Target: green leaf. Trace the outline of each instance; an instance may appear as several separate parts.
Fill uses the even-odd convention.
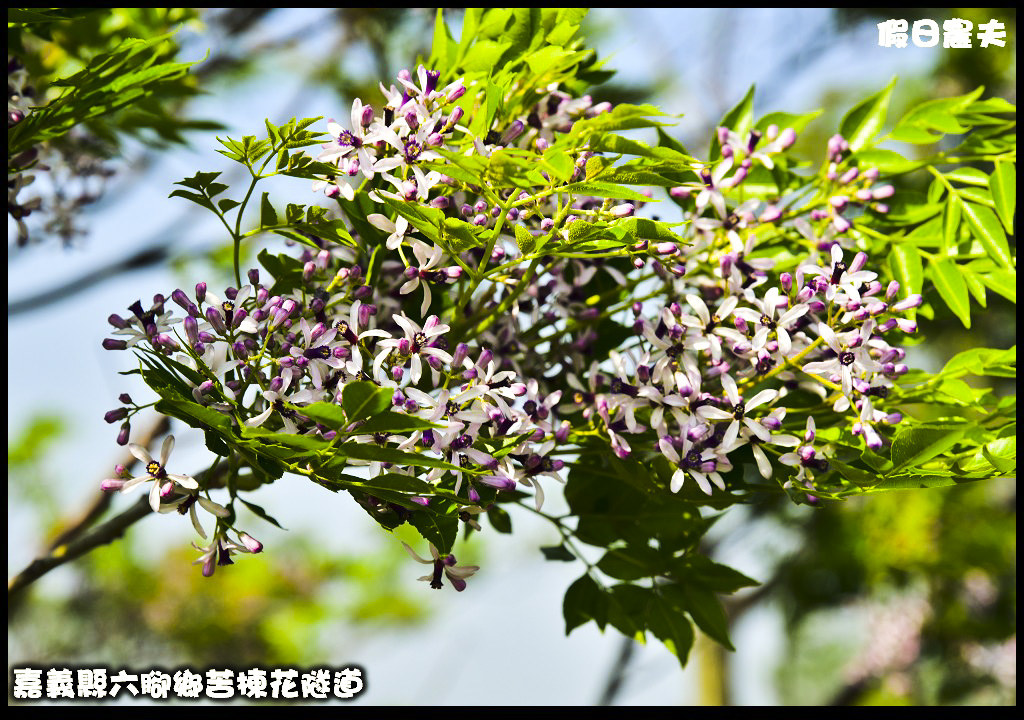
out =
[[[514,224],[514,231],[517,245],[521,253],[527,255],[533,252],[536,246],[536,238],[523,226],[519,224]]]
[[[652,199],[634,190],[616,184],[600,182],[580,182],[565,186],[564,191],[581,195],[638,201],[646,203],[653,202]]]
[[[261,226],[266,227],[276,225],[278,222],[278,218],[275,210],[269,199],[269,192],[264,192],[262,196],[261,205]]]
[[[997,160],[989,183],[998,216],[1002,222],[1007,234],[1013,234],[1013,222],[1015,209],[1016,181],[1015,168],[1012,162],[1001,161]]]
[[[999,269],[995,269],[985,274],[981,274],[980,278],[983,283],[992,290],[1016,304],[1016,281],[1015,272]]]
[[[367,418],[382,412],[390,407],[393,392],[386,388],[382,388],[371,382],[363,381],[357,381],[346,384],[343,389],[342,405],[349,422],[353,422]]]
[[[961,321],[966,329],[971,327],[970,312],[970,307],[967,286],[959,268],[954,262],[945,258],[930,263],[929,272],[932,282],[946,304]]]
[[[509,535],[512,531],[511,519],[508,513],[503,508],[496,504],[494,504],[487,510],[487,514],[492,526],[497,532]]]
[[[541,159],[541,162],[547,172],[563,182],[568,182],[574,173],[575,169],[572,158],[565,151],[555,147],[552,147],[545,151]]]
[[[285,528],[261,506],[254,503],[250,502],[239,496],[236,498],[241,501],[246,507],[260,518],[285,531]]]
[[[632,584],[617,584],[611,588],[608,611],[608,622],[627,637],[631,637],[640,643],[644,642],[645,619],[644,614],[653,591]]]
[[[971,296],[973,296],[976,302],[984,308],[986,305],[986,295],[985,286],[980,279],[978,275],[971,270],[968,266],[963,266],[961,269],[965,283]]]
[[[985,459],[989,461],[999,472],[1006,474],[1015,473],[1016,467],[1016,436],[1000,438],[989,443],[982,448],[982,453]]]
[[[655,549],[648,547],[628,547],[624,548],[609,550],[598,563],[597,567],[606,574],[617,579],[626,580],[636,580],[658,574],[662,564],[660,554]]]
[[[898,431],[893,440],[891,455],[894,466],[888,475],[896,475],[901,471],[916,467],[949,450],[959,442],[966,432],[965,426],[950,426],[936,427],[922,426],[905,428]]]
[[[703,555],[693,554],[681,559],[673,565],[673,575],[677,581],[684,584],[694,582],[700,584],[713,591],[724,593],[733,593],[742,588],[760,585],[757,581],[752,579],[730,567],[715,562]]]
[[[442,556],[450,554],[458,533],[458,527],[459,521],[457,515],[440,516],[427,512],[415,512],[409,522],[418,530],[423,537],[434,545]]]
[[[438,7],[436,13],[433,35],[432,56],[440,67],[447,68],[453,64],[458,47],[454,41],[445,23],[443,16],[443,9]]]
[[[550,561],[573,561],[577,559],[563,544],[553,546],[545,546],[540,548],[545,558]]]
[[[753,100],[756,86],[752,84],[743,99],[723,116],[717,127],[724,127],[743,138],[753,125]],[[713,132],[709,158],[712,163],[721,157],[721,148],[716,131]]]
[[[694,641],[694,632],[690,623],[682,612],[659,595],[655,594],[650,599],[645,616],[647,629],[657,638],[662,641],[666,648],[676,656],[681,666],[685,667],[689,653]]]
[[[959,240],[959,233],[961,216],[962,202],[956,193],[950,193],[944,206],[942,219],[943,231],[943,242],[945,247],[952,248],[958,244]]]
[[[799,115],[783,112],[775,112],[767,114],[758,121],[754,128],[764,133],[770,125],[774,124],[778,126],[780,131],[792,127],[796,133],[800,133],[806,128],[808,124],[822,114],[823,110],[816,110],[811,112]]]
[[[729,650],[734,650],[728,634],[728,621],[723,606],[714,592],[695,585],[673,584],[659,586],[658,591],[670,605],[687,612],[701,630]]]
[[[439,428],[439,426],[421,418],[401,413],[388,411],[377,414],[371,417],[351,432],[355,434],[366,434],[382,432],[399,434],[411,431]]]
[[[987,207],[966,201],[963,205],[963,214],[974,232],[975,237],[981,242],[989,256],[996,262],[1007,269],[1014,269],[1013,262],[1007,239],[999,220],[994,212]]]
[[[924,274],[922,261],[918,249],[910,243],[900,243],[892,245],[889,257],[889,264],[894,278],[900,282],[901,290],[900,294],[904,298],[912,294],[920,294],[922,290]]]
[[[1004,350],[985,348],[973,348],[954,355],[946,364],[940,373],[944,376],[959,377],[967,374],[980,375],[990,375],[1006,377],[1016,377],[1016,346]]]
[[[839,132],[849,144],[851,152],[855,153],[868,146],[884,125],[891,95],[895,82],[895,77],[883,89],[867,98],[852,108],[841,121]]]
[[[608,596],[589,575],[585,574],[579,578],[567,589],[563,601],[563,614],[566,625],[566,635],[570,634],[573,630],[593,619],[602,631],[607,623],[608,605]]]
[[[347,424],[345,414],[342,408],[333,403],[321,402],[317,402],[306,406],[296,408],[297,411],[315,421],[336,430]]]
[[[948,181],[955,182],[959,184],[970,185],[981,187],[988,187],[989,179],[985,173],[975,168],[969,167],[959,167],[943,175]]]
[[[885,149],[872,148],[870,149],[862,150],[855,155],[858,165],[862,170],[867,167],[876,167],[882,173],[888,175],[894,175],[906,173],[921,167],[924,163],[920,161],[913,161],[894,151]]]

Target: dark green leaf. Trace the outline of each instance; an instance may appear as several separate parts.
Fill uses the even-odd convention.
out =
[[[589,575],[585,574],[579,578],[567,589],[563,602],[563,614],[566,624],[566,635],[570,634],[574,629],[593,619],[602,631],[607,623],[608,605],[609,600],[607,595]]]
[[[668,650],[677,657],[681,666],[685,667],[689,653],[694,641],[694,634],[692,626],[681,610],[671,604],[659,595],[656,594],[650,598],[645,616],[647,630],[664,643]]]
[[[382,412],[390,407],[393,393],[388,388],[382,388],[371,382],[363,381],[356,381],[345,385],[342,392],[342,405],[349,422],[353,422],[370,417]]]
[[[554,561],[574,561],[576,558],[563,544],[553,546],[546,546],[539,548],[547,560]]]

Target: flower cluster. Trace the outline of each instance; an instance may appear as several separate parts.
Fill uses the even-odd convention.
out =
[[[355,242],[342,246],[309,234],[300,258],[279,259],[272,284],[250,269],[247,283],[215,295],[201,282],[191,294],[179,288],[169,295],[179,314],[159,294],[148,311],[136,301],[129,317],[110,316],[115,332],[103,347],[174,360],[194,401],[228,418],[237,435],[304,447],[348,448],[344,465],[362,467],[371,485],[352,494],[383,525],[444,504],[471,529],[498,493],[531,488],[539,512],[547,479],[564,481],[565,459],[596,438],[617,456],[668,462],[667,486],[677,493],[690,481],[707,495],[730,488],[734,467],[753,461],[761,475],[814,500],[818,479],[829,471],[832,450],[815,425],[815,414],[829,413],[874,451],[886,442],[879,426],[900,423],[900,414],[884,410],[889,389],[906,370],[903,350],[888,343],[891,331],[916,332],[908,312],[922,303],[918,294],[897,301],[898,282],[884,287],[856,247],[851,208],[867,206],[881,213],[892,186],[874,187],[877,170],[838,170],[848,150],[841,138],[829,140],[823,199],[804,208],[779,198],[732,199],[757,174],[784,169],[797,132],[774,125],[742,132],[718,128],[716,161],[683,166],[696,179],[668,191],[683,213],[679,235],[660,222],[653,233],[621,239],[636,229],[649,192],[596,197],[566,189],[608,166],[598,143],[563,143],[576,126],[611,110],[610,105],[568,95],[557,83],[536,90],[514,115],[497,118],[478,138],[463,122],[468,92],[478,102],[481,88],[460,78],[440,88],[440,73],[420,66],[415,75],[404,70],[375,105],[355,98],[347,127],[332,120],[318,159],[337,172],[317,172],[314,189],[351,203],[357,194],[352,177],[375,209],[345,228]],[[202,536],[196,505],[218,516],[217,528],[198,561],[207,575],[237,552],[257,552],[256,542],[227,523],[233,512],[211,502],[194,479],[165,474],[166,450],[141,479],[107,481],[109,489],[128,489],[150,478],[153,509],[188,511]],[[389,426],[341,412],[355,383],[390,396]],[[477,567],[462,567],[431,543],[432,560],[414,559],[434,566],[430,586],[440,588],[443,575],[460,591]],[[513,184],[470,183],[457,159],[471,168],[512,167]],[[419,490],[404,504],[372,485],[375,479],[396,477]],[[763,249],[763,238],[790,237],[807,248],[784,261]],[[325,483],[313,461],[287,468]],[[124,421],[134,411],[125,407],[108,413],[108,422]],[[515,158],[550,156],[537,170]],[[582,236],[605,244],[580,245]]]

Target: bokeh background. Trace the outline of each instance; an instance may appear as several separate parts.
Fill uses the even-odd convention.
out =
[[[557,542],[549,529],[527,514],[513,515],[514,535],[485,532],[459,548],[459,561],[483,566],[464,593],[430,591],[396,539],[376,527],[353,502],[287,476],[252,497],[280,520],[285,532],[252,516],[242,522],[268,549],[206,579],[192,563],[194,531],[178,516],[147,517],[118,542],[51,573],[9,603],[8,665],[105,666],[116,669],[361,665],[368,688],[355,702],[366,704],[1015,704],[1015,482],[1007,481],[877,496],[814,509],[786,504],[733,508],[714,527],[708,550],[764,585],[728,601],[736,654],[699,641],[684,672],[659,642],[643,646],[587,625],[565,638],[560,597],[579,572],[572,563],[546,562],[537,547]],[[229,285],[230,245],[212,215],[169,195],[173,183],[198,171],[223,170],[226,183],[242,178],[215,149],[214,135],[261,134],[264,116],[280,124],[292,116],[347,117],[352,97],[377,101],[376,85],[428,53],[434,12],[428,9],[117,9],[88,13],[52,27],[50,41],[28,37],[18,51],[43,99],[48,85],[121,37],[154,37],[175,28],[179,60],[197,60],[193,87],[160,99],[164,121],[115,115],[78,130],[52,149],[55,161],[19,199],[40,196],[42,206],[25,219],[27,243],[8,219],[8,577],[14,576],[98,500],[98,485],[125,456],[102,417],[125,391],[142,404],[151,399],[136,377],[116,374],[132,367],[129,354],[102,351],[109,313],[204,278],[212,287]],[[1002,9],[677,9],[593,9],[585,36],[618,75],[592,93],[596,101],[649,101],[683,117],[672,133],[699,155],[718,120],[755,83],[755,112],[824,110],[795,146],[808,160],[817,158],[847,108],[899,75],[890,118],[917,102],[986,86],[985,95],[1016,99],[1016,13]],[[880,48],[876,23],[889,18],[1002,20],[1008,33],[1005,48]],[[1015,308],[996,296],[969,333],[938,309],[914,360],[934,368],[965,347],[1015,344]],[[198,471],[208,456],[201,439],[176,427],[175,469]],[[268,187],[280,202],[313,202],[301,180]],[[134,420],[133,439],[161,431],[155,415]],[[458,38],[461,11],[444,13]],[[107,514],[126,508],[132,499],[115,498]]]

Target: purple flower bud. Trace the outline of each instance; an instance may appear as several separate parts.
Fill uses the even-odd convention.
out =
[[[867,286],[867,288],[861,291],[861,297],[870,297],[879,293],[882,289],[881,283],[876,280],[872,280]]]
[[[534,142],[537,151],[543,153],[549,148],[549,144],[547,140],[542,137],[537,137]]]
[[[525,126],[521,120],[515,120],[509,127],[502,136],[499,144],[506,145],[518,138],[522,133]]]
[[[200,342],[209,344],[216,342],[217,338],[216,336],[206,331],[202,331],[198,333],[198,338]]]
[[[854,273],[860,271],[866,265],[868,258],[867,254],[863,252],[857,252],[848,269],[849,272]]]
[[[829,200],[830,205],[838,211],[842,211],[848,203],[849,198],[844,195],[838,195],[836,196],[832,196]]]
[[[875,211],[881,214],[885,214],[889,212],[889,206],[885,204],[881,203],[877,203],[872,207]]]
[[[769,205],[757,220],[762,223],[769,223],[774,222],[779,219],[782,215],[781,209],[774,205]]]
[[[443,210],[448,208],[450,205],[450,200],[447,196],[438,196],[430,200],[429,205],[434,208]]]
[[[242,323],[248,316],[248,312],[243,308],[238,308],[233,312],[232,317],[232,328],[238,328]]]
[[[477,226],[487,226],[488,222],[487,216],[481,213],[475,216],[471,222]]]
[[[105,492],[115,492],[120,490],[125,485],[126,481],[121,479],[104,479],[100,485],[100,489]]]
[[[857,201],[862,202],[867,202],[873,199],[873,195],[870,189],[863,188],[858,190],[854,193],[854,197]]]
[[[635,211],[635,206],[631,203],[622,203],[611,208],[609,211],[612,216],[617,218],[628,217],[633,215]]]
[[[676,244],[672,242],[663,242],[655,245],[653,249],[656,254],[666,256],[678,252],[678,248]]]
[[[894,304],[892,307],[893,312],[903,312],[921,306],[923,302],[923,297],[919,294],[913,294]]]
[[[482,368],[486,366],[493,358],[493,354],[491,350],[485,347],[481,352],[477,361],[476,365]]]
[[[872,317],[876,316],[881,314],[887,310],[888,306],[886,303],[878,301],[872,303],[867,306],[867,310]]]
[[[452,356],[453,357],[452,364],[453,366],[458,367],[462,365],[467,356],[469,347],[467,343],[461,342],[456,347],[455,351]]]
[[[792,146],[797,139],[797,135],[795,129],[791,127],[788,127],[783,130],[778,139],[778,144],[781,149],[786,149]]]
[[[836,215],[833,219],[833,225],[838,233],[846,232],[851,227],[852,223],[848,220],[840,215]]]
[[[263,549],[263,544],[245,532],[240,532],[238,535],[239,539],[249,552],[254,553],[260,553]]]
[[[129,327],[130,323],[118,315],[116,314],[111,314],[108,318],[108,323],[114,327],[118,329],[123,329]]]
[[[891,300],[898,292],[900,288],[900,284],[897,280],[892,280],[887,287],[885,296],[886,300]]]
[[[109,350],[123,350],[127,348],[127,342],[123,340],[108,338],[103,340],[102,345],[103,348]]]
[[[312,261],[308,261],[304,263],[302,275],[303,280],[307,282],[311,279],[314,274],[316,270],[316,264]]]
[[[374,111],[371,105],[365,105],[362,110],[360,121],[361,126],[365,128],[371,124],[374,118]]]
[[[901,331],[908,334],[912,334],[917,332],[918,327],[916,322],[905,318],[896,318],[897,324]]]
[[[244,344],[240,341],[236,341],[232,346],[233,351],[237,359],[238,359],[244,362],[248,357],[248,351]]]
[[[872,197],[876,200],[881,200],[893,196],[895,192],[895,188],[891,185],[885,185],[873,190]]]
[[[466,93],[466,89],[463,85],[459,85],[449,91],[446,97],[446,102],[450,103],[455,101],[462,97]],[[457,112],[462,110],[461,106],[453,111],[453,117],[456,111]],[[461,111],[460,116],[461,118]]]
[[[226,332],[226,326],[222,313],[215,307],[207,307],[206,314],[206,318],[218,333],[223,334]]]
[[[105,412],[104,419],[108,424],[112,424],[126,418],[128,414],[128,410],[123,407]]]
[[[171,299],[183,309],[187,311],[191,303],[184,291],[179,288],[174,290],[171,295]]]
[[[902,414],[898,412],[887,414],[882,421],[889,425],[894,425],[898,424],[902,422],[903,418]]]
[[[570,433],[571,427],[570,423],[564,419],[557,430],[555,431],[554,435],[556,442],[563,443],[567,441]]]
[[[858,177],[859,173],[858,168],[854,167],[846,171],[838,180],[839,183],[844,185],[854,181]]]
[[[408,338],[403,338],[399,341],[398,350],[401,355],[409,355],[411,351],[411,343]]]

